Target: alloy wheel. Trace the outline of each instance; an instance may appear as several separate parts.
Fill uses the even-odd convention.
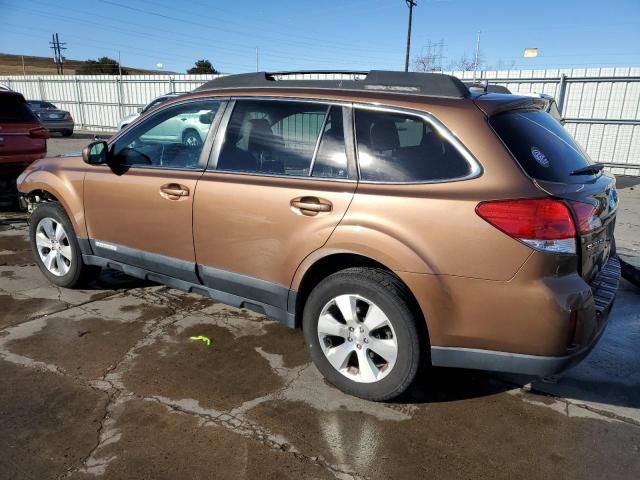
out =
[[[351,380],[361,383],[371,383],[379,381],[388,375],[394,367],[398,354],[397,339],[389,318],[379,307],[369,300],[358,295],[349,294],[336,297],[329,301],[322,310],[318,322],[317,333],[322,351],[330,364],[340,373]]]
[[[44,217],[38,224],[36,228],[35,239],[37,249],[40,259],[49,272],[57,276],[65,276],[69,271],[72,264],[72,252],[67,233],[63,225],[55,219],[48,217]]]

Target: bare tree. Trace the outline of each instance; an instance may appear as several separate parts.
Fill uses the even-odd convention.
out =
[[[422,72],[435,72],[442,71],[442,67],[436,55],[428,53],[415,56],[413,60],[413,67],[415,71]]]
[[[455,71],[467,71],[482,70],[485,64],[483,56],[482,51],[480,51],[478,57],[478,65],[476,66],[475,56],[469,56],[466,52],[460,57],[456,60],[450,62],[448,68]]]
[[[487,66],[486,69],[489,70],[507,70],[514,69],[516,66],[516,62],[514,59],[506,60],[500,59],[496,62],[495,66]]]

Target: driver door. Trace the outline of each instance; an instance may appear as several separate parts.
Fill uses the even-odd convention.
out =
[[[92,167],[86,175],[84,185],[84,198],[86,222],[91,245],[96,255],[154,272],[197,283],[192,231],[192,208],[196,182],[202,174],[207,160],[211,142],[226,102],[202,99],[169,106],[159,110],[126,131],[109,146],[110,164]]]

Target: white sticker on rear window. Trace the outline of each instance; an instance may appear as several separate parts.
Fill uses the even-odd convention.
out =
[[[534,146],[531,150],[532,155],[537,162],[544,167],[548,167],[549,165],[549,161],[545,154],[538,148]]]

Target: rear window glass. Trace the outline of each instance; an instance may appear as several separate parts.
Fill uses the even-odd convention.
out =
[[[469,164],[457,149],[445,139],[424,120],[420,117],[407,114],[356,109],[356,132],[361,180],[394,183],[442,181],[456,179],[468,176],[471,170]]]
[[[524,170],[532,178],[544,181],[571,183],[580,183],[587,177],[593,177],[592,173],[584,175],[571,175],[571,172],[589,165],[593,163],[585,152],[558,121],[546,112],[536,111],[511,111],[491,118],[490,123]]]
[[[10,94],[12,95],[0,95],[0,122],[7,123],[28,123],[33,122],[36,120],[33,113],[21,96]]]

